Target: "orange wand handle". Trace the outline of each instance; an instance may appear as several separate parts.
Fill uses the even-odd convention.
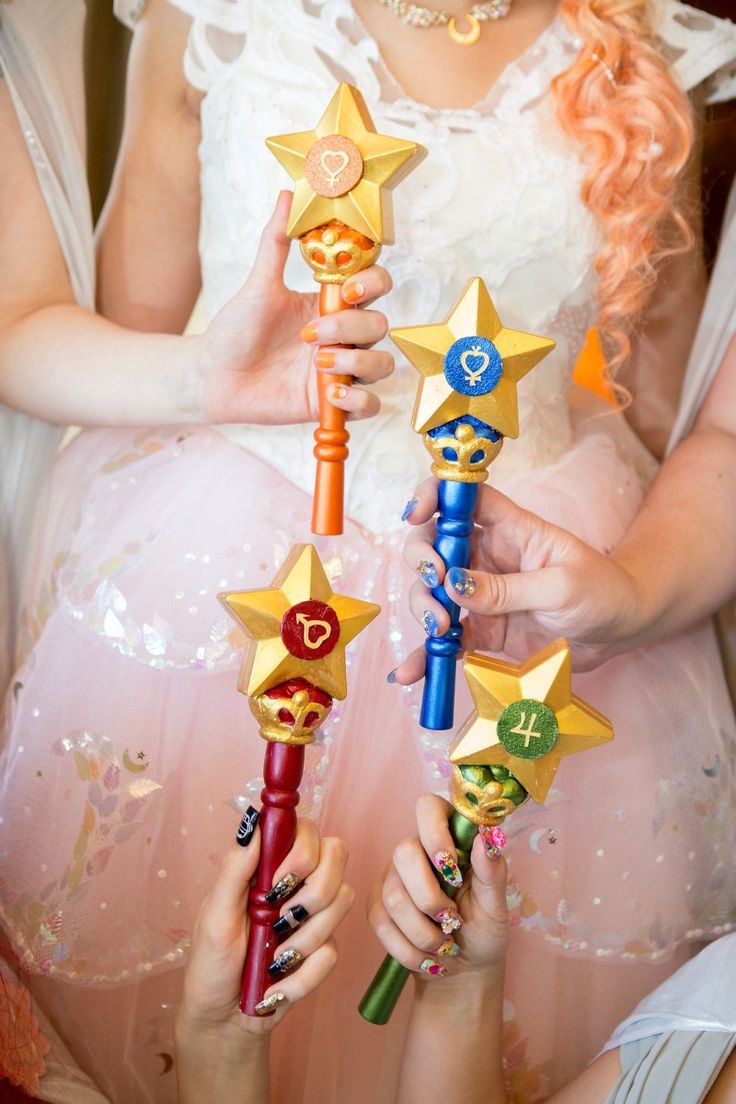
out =
[[[348,446],[349,434],[346,428],[346,412],[334,406],[328,398],[328,388],[336,384],[352,385],[352,377],[328,373],[318,369],[319,418],[320,423],[314,434],[315,443],[314,456],[317,461],[312,518],[312,532],[319,535],[340,535],[343,531],[344,478],[344,464],[349,454]],[[319,312],[321,316],[352,308],[341,296],[341,284],[323,283],[320,288]]]

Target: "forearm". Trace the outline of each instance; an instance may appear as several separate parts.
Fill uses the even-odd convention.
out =
[[[180,1019],[176,1028],[178,1104],[269,1104],[269,1036],[265,1034],[260,1036],[249,1035],[220,1026],[210,1034],[197,1027],[189,1027]]]
[[[201,422],[205,416],[201,378],[195,367],[195,338],[163,334],[136,333],[122,328],[72,303],[62,303],[33,310],[0,328],[0,402],[55,424],[138,426]]]
[[[626,641],[627,648],[684,630],[717,610],[736,593],[736,513],[732,507],[736,497],[736,437],[718,427],[696,430],[668,459],[624,539],[611,556],[630,573],[638,591],[638,622],[634,638]]]
[[[471,1098],[487,1104],[507,1104],[503,1075],[502,1053],[503,971],[500,967],[491,976],[462,975],[416,985],[413,1008],[402,1059],[397,1104],[466,1104]]]

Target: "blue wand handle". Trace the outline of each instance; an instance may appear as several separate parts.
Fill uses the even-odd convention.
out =
[[[453,726],[456,661],[461,647],[462,629],[460,622],[460,607],[448,597],[443,586],[432,589],[433,596],[448,611],[451,626],[443,636],[428,637],[425,644],[427,659],[425,680],[420,717],[421,727],[436,731],[449,729]],[[472,518],[476,505],[479,483],[440,480],[438,486],[438,502],[439,514],[436,525],[437,535],[434,546],[447,568],[456,567],[468,568],[470,561],[470,539],[473,529]]]

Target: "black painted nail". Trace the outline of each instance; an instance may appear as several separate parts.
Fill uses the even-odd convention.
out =
[[[292,873],[288,873],[279,880],[265,896],[265,900],[270,904],[274,904],[286,898],[294,889],[298,885],[300,880],[296,874]]]
[[[297,950],[292,947],[281,952],[274,960],[268,968],[268,972],[270,976],[274,977],[282,975],[299,965],[303,959],[303,955]]]
[[[283,916],[273,923],[272,928],[276,934],[281,935],[297,929],[309,918],[309,911],[302,905],[297,904],[292,908]]]
[[[240,846],[245,847],[250,843],[256,828],[260,814],[253,806],[249,806],[246,810],[238,827],[236,835],[236,841]]]

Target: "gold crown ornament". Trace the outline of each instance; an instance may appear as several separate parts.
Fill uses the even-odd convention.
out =
[[[488,467],[499,453],[503,445],[504,438],[500,436],[495,440],[477,433],[472,425],[460,419],[453,432],[440,430],[437,434],[426,434],[424,438],[425,446],[433,458],[432,471],[438,479],[467,483],[479,483],[488,479]]]
[[[343,283],[352,275],[372,265],[380,253],[380,244],[361,234],[336,219],[325,226],[319,227],[304,234],[300,239],[301,252],[313,272],[315,280],[319,283]]]
[[[279,685],[259,695],[249,698],[250,707],[259,724],[261,737],[268,741],[298,746],[312,743],[319,728],[332,709],[332,697],[302,678],[295,678]]]

